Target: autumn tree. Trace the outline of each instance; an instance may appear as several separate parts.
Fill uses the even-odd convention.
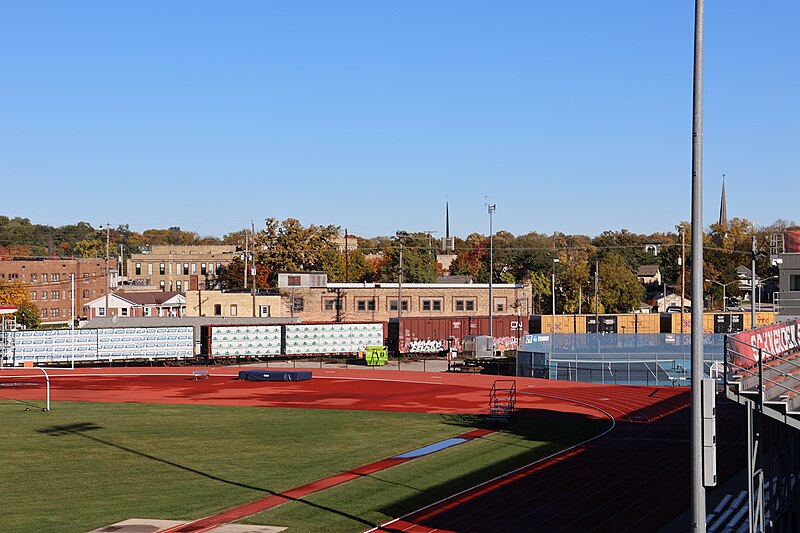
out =
[[[39,326],[40,322],[40,318],[38,308],[31,302],[29,290],[21,283],[0,280],[0,304],[16,306],[18,310],[15,314],[17,322],[27,328],[34,328]]]
[[[339,228],[333,225],[323,226],[311,225],[307,228],[302,225],[299,220],[290,218],[280,222],[270,217],[266,222],[266,229],[256,234],[256,263],[265,265],[270,269],[269,280],[270,286],[276,286],[279,272],[307,270],[333,272],[336,280],[341,262],[338,242]]]

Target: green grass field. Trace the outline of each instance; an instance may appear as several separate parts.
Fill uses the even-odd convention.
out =
[[[49,414],[20,402],[0,400],[0,491],[3,502],[0,532],[83,532],[129,518],[194,519],[464,432],[480,423],[478,418],[426,414],[174,405],[57,402]],[[560,419],[543,422],[523,422],[503,432],[441,452],[249,518],[248,523],[291,526],[291,531],[340,531],[359,531],[394,514],[405,512],[594,434],[607,425],[604,421]]]

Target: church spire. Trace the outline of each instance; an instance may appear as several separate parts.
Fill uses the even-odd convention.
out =
[[[725,178],[725,174],[723,174],[721,198],[720,210],[719,217],[719,225],[727,227],[727,212],[726,199]]]

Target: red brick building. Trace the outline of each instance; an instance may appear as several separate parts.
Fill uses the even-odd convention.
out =
[[[109,260],[109,278],[106,283],[106,268],[105,259],[91,258],[29,258],[0,258],[0,280],[22,284],[29,290],[32,302],[39,310],[42,324],[69,323],[71,312],[71,275],[74,275],[75,289],[75,316],[85,318],[88,314],[87,303],[105,294],[108,288],[116,285],[117,264],[116,260]]]

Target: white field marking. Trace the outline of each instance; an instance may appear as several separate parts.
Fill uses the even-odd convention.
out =
[[[532,462],[528,464],[459,492],[392,520],[365,531],[364,533],[371,533],[387,527],[396,522],[458,497],[466,493],[497,481],[542,462],[547,461],[569,451],[587,444],[606,435],[614,429],[616,424],[616,420],[611,414],[599,407],[583,402],[572,399],[538,393],[519,391],[520,394],[528,394],[566,401],[594,409],[600,412],[611,420],[611,426],[603,432],[597,435],[558,452]]]

